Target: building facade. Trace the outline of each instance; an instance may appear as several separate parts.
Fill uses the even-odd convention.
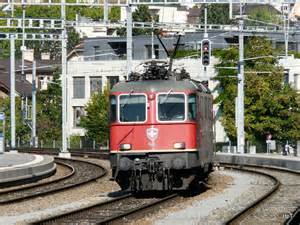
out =
[[[77,135],[84,136],[85,130],[80,127],[80,119],[84,114],[84,108],[93,94],[93,93],[103,91],[108,84],[111,86],[115,83],[120,80],[126,79],[127,73],[126,48],[126,38],[94,38],[90,39],[85,39],[83,43],[79,46],[78,51],[74,50],[75,53],[70,54],[68,61],[68,122],[68,136]],[[205,72],[199,58],[184,58],[174,61],[174,69],[179,68],[184,68],[189,72],[192,79],[203,81],[207,81],[209,88],[213,91],[218,83],[209,79],[216,75],[213,65],[216,63],[216,59],[212,58],[211,66],[209,66]],[[146,60],[151,59],[151,37],[147,36],[138,36],[133,38],[133,56],[132,67],[134,71],[139,65]],[[199,38],[197,35],[193,36],[184,36],[180,49],[199,49]],[[167,55],[157,39],[153,43],[155,59],[167,60]],[[217,141],[224,142],[226,138],[226,134],[218,119],[216,126]],[[168,49],[173,49],[176,42],[176,37],[166,37],[162,40]],[[217,115],[218,106],[216,104],[214,107],[215,114]],[[215,95],[218,93],[212,93]]]
[[[83,43],[69,55],[68,64],[68,134],[84,136],[85,132],[80,126],[80,117],[84,115],[84,107],[88,102],[94,92],[101,92],[108,84],[112,85],[117,81],[125,79],[127,74],[126,47],[126,37],[106,38],[95,38],[85,39]],[[203,67],[199,58],[188,57],[180,59],[174,61],[174,68],[180,68],[184,67],[194,80],[207,81],[209,89],[213,91],[214,98],[218,95],[217,88],[217,81],[210,79],[217,75],[214,66],[218,61],[212,57],[210,65],[205,72]],[[159,41],[155,38],[152,45],[150,36],[135,36],[133,39],[133,49],[132,47],[133,56],[132,67],[134,71],[143,61],[151,59],[152,47],[154,48],[154,54],[156,59],[167,60],[167,55]],[[287,70],[286,80],[297,90],[300,91],[300,59],[295,59],[291,57],[287,59],[282,59],[278,62]],[[203,38],[203,33],[185,34],[181,40],[179,50],[200,50],[200,42]],[[228,140],[220,121],[221,114],[218,105],[214,105],[214,112],[216,116],[216,142],[227,142]],[[212,41],[212,47],[217,48],[229,46],[232,42],[232,37],[221,36],[217,36]],[[176,37],[164,37],[162,40],[168,50],[173,50],[176,42]]]

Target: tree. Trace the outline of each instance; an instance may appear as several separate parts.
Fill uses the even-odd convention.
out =
[[[23,142],[29,143],[31,136],[30,129],[24,122],[21,109],[21,99],[20,97],[16,97],[15,112],[16,118],[15,116],[16,126],[16,138]],[[6,140],[10,140],[11,138],[10,109],[10,98],[8,97],[0,100],[0,111],[4,111],[6,119],[5,128],[5,135]]]
[[[139,5],[136,10],[132,13],[132,16],[133,22],[152,22],[152,17],[150,13],[149,8],[147,5]],[[133,36],[143,35],[147,35],[151,34],[152,30],[152,29],[133,28],[132,32]],[[125,36],[126,34],[126,28],[120,28],[118,29],[117,30],[117,34],[121,36]],[[153,20],[155,21],[158,19],[156,18]]]
[[[268,5],[264,6],[261,6],[253,7],[249,12],[248,18],[253,20],[262,21],[262,22],[278,24],[278,25],[282,24],[282,19],[279,17],[278,12],[278,11],[270,6],[266,6]],[[260,25],[262,24],[254,21],[246,21],[245,25]]]
[[[42,140],[47,143],[53,142],[51,140],[57,140],[55,141],[61,140],[61,135],[62,135],[61,131],[62,117],[62,92],[60,82],[60,77],[58,69],[54,74],[52,83],[49,84],[47,90],[42,90],[37,93],[37,134],[40,140]]]
[[[85,105],[86,116],[82,117],[81,120],[80,125],[87,130],[86,136],[91,139],[96,140],[97,144],[105,144],[109,137],[109,125],[108,118],[109,96],[109,90],[107,87],[104,92],[104,93],[95,92],[86,106]]]
[[[230,24],[231,22],[231,21],[229,17],[229,5],[227,4],[212,4],[207,6],[207,23],[210,24]],[[204,23],[205,18],[204,11],[205,7],[201,7],[200,21],[203,25]]]
[[[245,89],[245,125],[246,139],[253,143],[258,142],[264,142],[266,133],[271,133],[275,139],[282,143],[286,141],[297,141],[300,137],[300,105],[297,101],[297,93],[287,84],[283,84],[283,68],[278,66],[276,57],[278,53],[272,46],[270,42],[262,38],[253,37],[247,41],[245,48],[245,58],[249,58],[259,56],[268,56],[255,60],[245,61]],[[237,95],[237,80],[228,76],[238,73],[236,70],[219,69],[217,77],[219,81],[218,90],[220,93],[216,100],[219,105],[222,116],[221,120],[226,132],[231,140],[236,140],[235,115],[235,108],[233,104]],[[214,54],[219,58],[220,62],[216,67],[236,67],[238,59],[238,50],[235,46],[231,48],[217,51]]]

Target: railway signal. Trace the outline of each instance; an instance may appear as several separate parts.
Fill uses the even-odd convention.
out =
[[[210,65],[211,48],[211,43],[209,39],[203,39],[201,45],[201,55],[202,65],[205,66],[205,67]]]

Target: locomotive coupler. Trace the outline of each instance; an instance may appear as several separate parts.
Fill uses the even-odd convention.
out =
[[[142,159],[138,159],[134,160],[133,171],[131,181],[132,186],[132,190],[138,191],[149,190],[158,190],[156,189],[165,190],[169,190],[173,187],[172,186],[170,179],[170,170],[159,158],[149,157],[148,158]]]

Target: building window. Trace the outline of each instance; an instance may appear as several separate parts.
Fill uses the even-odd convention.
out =
[[[110,76],[109,78],[108,76],[109,87],[112,88],[115,84],[119,82],[119,76]]]
[[[126,42],[108,42],[108,46],[109,44],[110,46],[113,50],[115,54],[119,56],[120,60],[121,59],[125,56],[126,56],[127,46]]]
[[[101,93],[102,91],[102,77],[90,77],[90,93],[91,97],[95,92]]]
[[[297,80],[300,79],[300,75],[298,74],[294,74],[294,88],[295,90],[299,90],[300,88],[300,86],[299,85],[300,81]]]
[[[85,115],[84,108],[85,107],[80,106],[76,106],[74,107],[73,108],[73,127],[80,127],[81,117]]]
[[[146,59],[150,59],[152,58],[152,45],[145,45],[146,51]],[[158,50],[159,46],[158,45],[154,45],[153,48],[154,46],[154,51],[155,59],[158,59],[159,57],[159,48]]]
[[[100,46],[94,46],[94,60],[100,60],[101,54],[100,56],[101,52]]]
[[[76,98],[85,98],[85,78],[83,77],[74,77],[73,80],[73,97]]]
[[[285,70],[284,71],[284,84],[287,85],[289,84],[289,70],[287,69]]]

